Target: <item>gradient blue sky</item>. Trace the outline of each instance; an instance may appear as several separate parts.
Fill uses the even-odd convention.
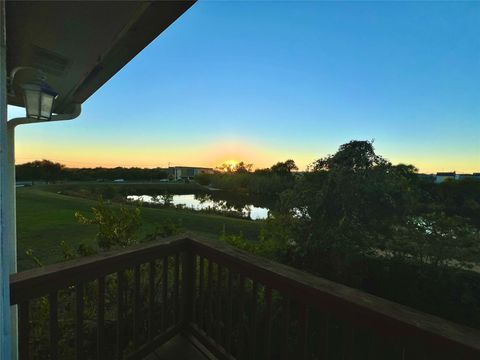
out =
[[[269,166],[277,161],[293,158],[302,168],[315,159],[336,151],[339,145],[352,139],[375,139],[376,151],[393,162],[412,163],[425,172],[455,170],[459,172],[480,171],[480,2],[349,2],[226,2],[200,1],[179,19],[85,103],[80,119],[69,122],[21,126],[17,132],[17,163],[43,158],[60,161],[70,166],[154,166],[181,165],[214,166],[228,159],[244,160],[259,167]],[[12,107],[9,117],[23,114],[23,110]]]

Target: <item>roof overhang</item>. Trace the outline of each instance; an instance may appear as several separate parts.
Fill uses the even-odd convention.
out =
[[[33,1],[7,1],[6,6],[7,55],[7,68],[8,74],[17,67],[32,67],[43,71],[48,77],[48,84],[59,93],[53,111],[58,114],[71,112],[74,104],[81,104],[97,90],[180,16],[193,5],[194,1]],[[14,79],[13,89],[15,95],[8,97],[8,104],[24,107],[24,103],[20,85],[33,80],[36,75],[35,71],[26,69],[18,72]]]

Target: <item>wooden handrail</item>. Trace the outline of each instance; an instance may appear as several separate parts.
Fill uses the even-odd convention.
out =
[[[133,246],[127,249],[115,250],[91,256],[33,269],[13,274],[10,277],[11,304],[13,305],[43,296],[53,291],[64,289],[74,284],[94,280],[100,277],[166,256],[185,249],[191,242],[184,235],[180,235]]]
[[[193,252],[231,270],[248,277],[282,293],[293,300],[358,325],[366,326],[383,336],[391,336],[415,339],[438,349],[453,350],[459,354],[476,359],[480,358],[480,331],[469,327],[460,325],[446,320],[338,283],[333,282],[241,250],[219,241],[197,238],[191,238]]]
[[[208,240],[190,234],[186,234],[102,254],[31,270],[11,275],[11,304],[21,304],[36,298],[50,294],[73,285],[95,280],[104,276],[172,255],[177,254],[176,263],[178,268],[178,254],[182,252],[188,255],[184,281],[191,282],[195,265],[194,257],[199,256],[203,267],[203,259],[207,259],[209,268],[208,279],[211,279],[211,261],[227,271],[239,274],[242,279],[247,278],[268,288],[270,302],[272,289],[303,306],[303,312],[308,307],[372,330],[383,336],[400,337],[405,344],[411,339],[441,351],[454,352],[464,359],[473,358],[480,358],[480,331],[454,323],[337,283],[312,275],[232,247],[220,241]],[[208,297],[212,289],[204,284],[203,273],[199,276],[200,288],[207,286]],[[178,303],[178,285],[174,290],[175,298]],[[185,289],[187,295],[192,296],[189,284]],[[173,277],[178,277],[178,270]]]

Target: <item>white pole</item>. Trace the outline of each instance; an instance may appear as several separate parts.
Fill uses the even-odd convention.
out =
[[[7,236],[9,218],[8,217],[9,211],[7,202],[11,195],[11,188],[7,179],[8,175],[8,166],[7,137],[7,85],[6,78],[7,74],[6,63],[6,35],[5,12],[5,0],[0,0],[0,292],[1,290],[0,299],[0,359],[11,359],[12,354],[11,349],[11,318],[10,295],[9,279],[10,271],[11,240]]]
[[[5,201],[7,207],[6,215],[5,238],[9,243],[10,274],[17,272],[17,258],[16,213],[16,191],[15,168],[15,126],[10,126],[13,124],[7,123],[7,161],[5,169],[5,177],[6,187],[11,190],[7,192],[7,197]],[[11,326],[12,332],[11,336],[12,350],[12,360],[18,359],[18,308],[16,305],[11,307]]]
[[[5,188],[5,193],[1,200],[2,216],[2,220],[5,219],[2,236],[2,244],[6,242],[7,255],[9,262],[9,270],[6,274],[17,273],[17,245],[16,222],[16,191],[15,168],[15,127],[18,125],[42,122],[35,119],[23,117],[24,118],[14,118],[7,122],[6,131],[6,139],[5,143],[6,149],[1,148],[2,154],[5,149],[5,156],[2,156],[0,168],[3,176],[2,183],[2,192]],[[18,306],[11,306],[11,359],[14,360],[18,359]],[[53,115],[50,121],[72,120],[80,115],[81,111],[81,106],[75,103],[73,113]],[[3,261],[1,271],[4,272]],[[0,356],[0,360],[4,358]]]
[[[7,192],[5,200],[8,208],[7,212],[8,220],[6,223],[5,234],[7,239],[9,239],[10,247],[10,273],[17,273],[17,257],[16,234],[16,192],[15,169],[15,127],[7,121],[7,161],[5,169],[5,177],[6,185],[10,190]]]

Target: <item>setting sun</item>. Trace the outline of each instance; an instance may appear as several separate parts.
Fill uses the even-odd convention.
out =
[[[228,172],[229,171],[233,171],[237,166],[239,162],[236,160],[231,159],[223,162],[219,167],[222,171]]]
[[[238,161],[236,160],[231,160],[233,159],[229,160],[228,160],[224,162],[226,164],[233,167],[234,165],[235,167],[238,163]]]

